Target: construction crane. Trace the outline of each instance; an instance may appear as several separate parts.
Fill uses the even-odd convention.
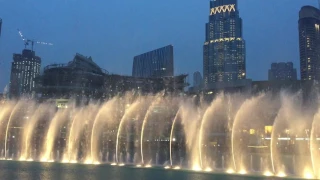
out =
[[[31,50],[33,51],[34,44],[37,43],[35,44],[49,45],[53,45],[52,43],[42,42],[43,41],[32,40],[25,38],[21,31],[18,29],[18,32],[21,38],[24,42],[25,48],[27,48],[27,46],[31,44]]]

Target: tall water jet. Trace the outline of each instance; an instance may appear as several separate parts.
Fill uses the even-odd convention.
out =
[[[31,139],[35,131],[35,127],[39,120],[43,120],[43,118],[49,118],[54,114],[52,106],[51,106],[47,104],[40,104],[37,108],[35,112],[33,114],[29,119],[25,121],[23,127],[24,127],[23,132],[21,137],[22,141],[21,143],[22,143],[21,147],[22,147],[20,159],[24,160],[31,159],[29,158],[34,159],[34,157],[32,157],[31,146]]]
[[[319,146],[317,141],[320,139],[320,134],[319,136],[320,130],[320,108],[317,113],[315,115],[313,120],[311,132],[310,139],[310,148],[311,158],[312,162],[313,172],[316,177],[316,178],[320,178],[320,164],[318,160],[320,159]]]
[[[271,140],[271,147],[270,145],[272,167],[275,175],[293,173],[296,175],[303,177],[305,172],[312,168],[311,158],[306,158],[301,156],[297,156],[296,165],[299,167],[293,167],[293,170],[298,170],[295,172],[289,172],[288,168],[289,164],[284,160],[284,157],[279,149],[280,145],[286,146],[291,140],[295,141],[295,145],[292,150],[293,150],[300,154],[306,154],[311,151],[305,151],[308,147],[307,141],[303,141],[306,139],[309,140],[308,134],[305,130],[310,129],[312,121],[307,121],[312,119],[308,114],[308,112],[303,112],[302,96],[301,91],[293,95],[282,91],[281,96],[281,107],[274,122],[272,131]]]
[[[90,104],[90,105],[84,108],[83,108],[76,113],[71,125],[68,140],[67,154],[63,155],[65,160],[74,162],[77,161],[79,151],[80,135],[80,134],[84,128],[90,124],[90,121],[94,120],[96,118],[94,118],[96,114],[97,108],[98,106],[94,104]]]
[[[173,134],[175,125],[178,118],[180,114],[181,108],[179,108],[178,112],[177,112],[172,124],[170,135],[170,147],[169,145],[170,151],[170,164],[172,168],[173,165],[172,152],[172,148]]]
[[[242,104],[235,117],[233,124],[231,138],[232,143],[231,145],[232,157],[234,166],[234,170],[238,172],[243,171],[247,171],[248,168],[244,165],[243,158],[246,154],[245,149],[246,151],[247,147],[242,147],[246,145],[247,144],[244,144],[242,135],[244,130],[245,131],[251,130],[246,128],[250,127],[250,123],[258,123],[254,121],[258,121],[262,119],[261,114],[255,114],[259,111],[257,107],[257,106],[264,95],[263,93],[262,95],[248,99]],[[254,129],[258,129],[256,128],[251,128]]]
[[[218,126],[218,120],[222,119],[222,118],[217,116],[218,111],[223,102],[224,96],[225,95],[219,95],[211,104],[206,110],[203,116],[200,127],[199,134],[199,140],[198,142],[200,166],[202,169],[211,168],[210,165],[211,167],[210,163],[206,163],[204,166],[203,151],[204,151],[203,148],[205,143],[204,140],[205,132],[209,133],[207,129],[206,131],[205,125],[207,127],[211,127],[208,123],[209,120],[214,121],[210,123],[212,123],[216,126]],[[213,131],[213,130],[214,129],[210,128],[210,133],[214,132]],[[216,159],[213,160],[216,161]]]
[[[198,135],[201,121],[203,114],[203,110],[196,107],[196,106],[192,100],[190,101],[191,100],[184,102],[181,107],[181,122],[183,126],[184,131],[186,135],[186,143],[188,155],[188,157],[191,161],[191,167],[192,169],[197,171],[201,170],[199,155],[199,149],[197,145],[198,145],[199,141]]]
[[[116,107],[117,98],[113,98],[102,105],[97,114],[95,118],[91,134],[91,144],[90,149],[91,149],[90,153],[90,157],[85,158],[88,159],[90,159],[91,158],[93,162],[99,162],[100,160],[98,153],[98,147],[100,136],[101,133],[105,124],[111,124],[114,119],[114,112],[116,111],[115,107]]]
[[[116,142],[116,162],[119,163],[120,157],[119,159],[120,143],[119,145],[120,139],[120,135],[122,132],[123,127],[125,122],[131,118],[138,119],[141,117],[141,114],[139,113],[140,109],[143,104],[143,101],[139,100],[137,100],[130,105],[128,105],[126,111],[125,109],[125,113],[121,119],[120,122],[117,133]]]
[[[146,163],[144,161],[144,151],[143,147],[145,126],[146,126],[149,116],[150,116],[155,105],[159,103],[161,100],[161,96],[159,93],[155,98],[155,99],[152,103],[150,107],[149,107],[145,116],[143,122],[141,130],[140,142],[141,144],[140,143],[141,153],[141,162],[142,164]]]
[[[53,160],[51,156],[51,155],[54,150],[53,148],[56,140],[57,138],[57,133],[58,133],[60,129],[64,129],[67,127],[62,127],[62,126],[69,118],[70,112],[72,108],[73,107],[69,105],[67,109],[59,109],[54,116],[50,122],[47,132],[45,136],[45,142],[43,145],[41,156],[41,161],[45,161],[44,162]],[[59,157],[56,158],[59,159]]]
[[[20,110],[24,107],[28,107],[27,105],[27,101],[22,100],[18,102],[14,107],[10,115],[9,119],[7,123],[4,143],[5,149],[4,147],[5,155],[6,160],[8,157],[9,148],[8,147],[8,138],[10,137],[8,137],[11,124],[11,121],[16,119],[13,118],[21,118],[21,115],[22,115],[23,118],[28,118],[28,116],[25,116],[21,114],[19,114],[18,114]],[[20,117],[15,117],[15,116],[19,116]]]

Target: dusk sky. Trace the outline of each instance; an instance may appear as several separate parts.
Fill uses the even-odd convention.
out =
[[[205,24],[208,20],[209,12],[209,0],[164,0],[158,1],[148,0],[22,0],[0,0],[0,16],[3,20],[2,33],[0,40],[0,93],[9,82],[10,72],[13,53],[21,53],[24,45],[17,31],[18,27],[27,38],[40,40],[53,43],[53,46],[35,45],[36,54],[42,58],[42,67],[52,63],[68,63],[77,52],[87,56],[91,56],[98,65],[111,73],[131,75],[133,58],[136,55],[171,44],[174,46],[175,74],[190,73],[189,81],[191,82],[193,72],[198,71],[202,72],[203,57],[202,48],[205,37]],[[310,5],[317,6],[317,0],[238,0],[240,13],[243,20],[244,39],[246,40],[246,55],[247,78],[255,80],[267,80],[268,70],[272,62],[292,61],[299,72],[298,17],[300,8],[304,5]]]

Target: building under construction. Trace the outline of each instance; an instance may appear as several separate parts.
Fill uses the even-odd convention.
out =
[[[130,91],[138,92],[140,94],[145,94],[156,93],[164,90],[166,92],[171,93],[182,92],[187,85],[186,80],[187,75],[183,75],[170,77],[156,78],[141,78],[111,74],[107,71],[101,68],[93,61],[91,57],[87,57],[77,53],[72,61],[66,64],[53,64],[45,67],[42,75],[37,80],[37,93],[41,99],[79,99],[83,100],[96,99],[103,99],[112,97]]]

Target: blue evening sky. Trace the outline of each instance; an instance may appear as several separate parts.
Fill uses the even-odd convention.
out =
[[[0,0],[0,16],[3,20],[2,33],[0,40],[0,93],[9,82],[12,54],[21,52],[24,47],[23,43],[18,34],[17,29],[19,27],[27,38],[32,38],[53,43],[54,46],[35,45],[36,54],[42,57],[42,67],[52,63],[68,63],[77,52],[87,56],[91,56],[98,65],[112,73],[131,75],[133,56],[170,44],[174,45],[175,74],[190,73],[189,81],[192,82],[192,72],[198,71],[202,72],[202,47],[205,36],[205,24],[208,20],[209,10],[209,0],[164,0],[158,1],[150,0],[26,0]],[[316,0],[239,0],[240,15],[243,19],[244,35],[247,45],[247,77],[256,80],[266,80],[271,62],[292,61],[299,72],[298,17],[299,10],[304,5],[318,5]]]

